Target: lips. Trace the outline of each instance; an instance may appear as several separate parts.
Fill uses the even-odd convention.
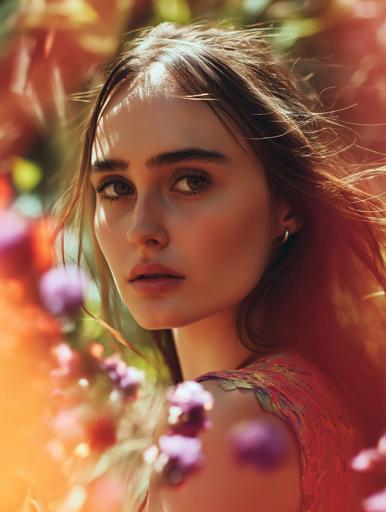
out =
[[[140,280],[152,279],[159,278],[170,278],[181,279],[183,278],[178,276],[166,274],[148,274],[146,275],[139,275],[138,277],[134,279],[135,281]]]
[[[184,277],[178,277],[176,276],[170,277],[165,276],[159,277],[139,277],[130,282],[130,285],[139,293],[152,296],[155,295],[161,295],[167,293],[171,293],[175,291],[181,286],[184,281]]]
[[[138,280],[154,279],[161,278],[175,278],[184,279],[185,277],[178,272],[171,268],[157,263],[145,263],[134,266],[130,274],[129,279],[130,282]]]

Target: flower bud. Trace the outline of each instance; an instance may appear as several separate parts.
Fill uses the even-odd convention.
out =
[[[269,419],[262,417],[255,420],[246,422],[241,422],[233,428],[230,435],[231,447],[235,459],[240,463],[253,464],[256,468],[267,471],[273,470],[280,466],[287,459],[289,451],[285,435],[278,425],[274,423]]]
[[[155,469],[162,474],[167,482],[173,485],[178,485],[182,484],[186,477],[191,473],[198,470],[201,466],[203,461],[202,448],[202,444],[199,439],[177,435],[164,435],[159,438],[160,455],[158,460],[162,463]]]
[[[185,381],[168,390],[167,394],[167,398],[169,405],[169,410],[168,423],[172,428],[174,433],[192,437],[196,436],[201,430],[205,430],[211,427],[211,423],[206,416],[206,411],[210,410],[213,406],[213,398],[211,394],[203,388],[201,384],[194,381]]]
[[[82,306],[84,301],[85,290],[87,285],[87,280],[85,275],[75,264],[70,266],[58,267],[52,269],[45,273],[40,280],[39,290],[43,304],[48,311],[55,315],[62,316],[71,316],[77,314]]]

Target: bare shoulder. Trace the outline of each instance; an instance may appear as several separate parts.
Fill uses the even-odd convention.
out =
[[[238,510],[245,512],[299,512],[301,507],[301,475],[300,454],[297,440],[286,422],[277,417],[263,411],[255,395],[253,390],[236,388],[229,391],[222,389],[217,379],[199,382],[214,397],[214,408],[208,412],[208,417],[212,422],[212,428],[199,435],[203,445],[204,464],[201,470],[188,478],[182,488],[173,488],[166,485],[159,489],[162,503],[165,512],[231,512]],[[233,426],[243,421],[249,421],[263,415],[268,416],[282,432],[289,448],[289,455],[285,463],[276,469],[268,471],[259,470],[255,466],[238,464],[234,459],[230,450],[229,435]]]

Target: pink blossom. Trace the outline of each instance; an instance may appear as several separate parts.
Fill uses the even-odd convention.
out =
[[[52,352],[58,363],[58,367],[51,371],[51,376],[54,378],[63,379],[70,378],[74,379],[79,378],[82,374],[83,370],[83,366],[80,354],[71,349],[68,344],[64,343],[60,343],[53,348]]]
[[[75,443],[84,441],[85,437],[85,431],[79,413],[76,409],[67,409],[59,412],[52,420],[51,424],[54,431],[63,441],[71,441]]]
[[[383,460],[382,456],[376,448],[368,448],[370,449],[365,449],[361,451],[352,459],[351,464],[352,469],[356,471],[362,472],[374,469],[376,469]]]
[[[386,459],[386,433],[384,433],[380,438],[378,441],[377,445],[377,449],[380,454]]]
[[[386,489],[383,490],[369,497],[365,500],[364,499],[363,505],[365,512],[386,512]]]

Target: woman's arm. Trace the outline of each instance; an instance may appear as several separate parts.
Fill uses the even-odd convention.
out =
[[[212,428],[200,435],[203,445],[203,452],[205,459],[202,469],[198,472],[189,476],[181,489],[155,482],[156,494],[160,501],[159,506],[165,512],[299,512],[301,508],[301,475],[300,452],[297,440],[289,427],[283,420],[265,412],[261,408],[253,390],[245,389],[223,390],[215,380],[207,380],[201,383],[205,389],[212,393],[214,398],[214,408],[207,414],[213,424]],[[289,448],[289,456],[285,463],[276,470],[265,472],[252,466],[241,465],[233,460],[228,437],[231,427],[242,421],[252,420],[267,414],[277,425],[285,437]],[[159,428],[156,437],[165,432],[165,428]]]

